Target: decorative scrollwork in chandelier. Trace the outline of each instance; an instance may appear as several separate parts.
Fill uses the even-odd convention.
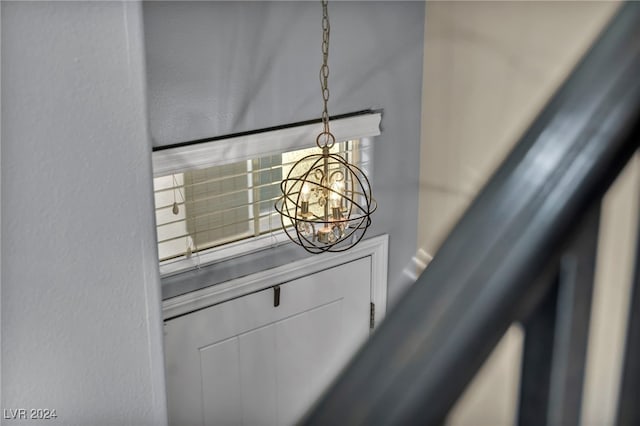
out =
[[[327,0],[322,0],[323,16],[322,22],[323,34],[322,52],[323,60],[320,72],[320,79],[324,106],[322,114],[323,131],[316,137],[316,143],[322,152],[306,156],[296,162],[281,184],[282,196],[276,201],[275,208],[280,214],[283,228],[291,240],[312,253],[345,251],[357,244],[363,237],[367,228],[371,225],[371,215],[378,206],[371,194],[371,186],[364,172],[358,167],[350,163],[339,154],[330,152],[336,142],[329,126],[328,101],[329,97],[328,80],[329,73],[328,60],[330,27],[328,17]]]

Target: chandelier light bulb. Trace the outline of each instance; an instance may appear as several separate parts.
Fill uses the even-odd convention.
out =
[[[309,183],[305,182],[302,186],[301,192],[300,194],[300,198],[302,202],[309,202],[310,197],[311,193],[311,189]]]
[[[330,208],[340,208],[344,190],[344,184],[340,181],[335,181],[331,186],[331,191],[329,197]]]
[[[309,201],[311,193],[311,189],[309,183],[305,182],[302,187],[300,194],[301,206],[301,215],[305,216],[309,215]]]

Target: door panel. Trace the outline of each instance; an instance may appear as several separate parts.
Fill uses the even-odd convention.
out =
[[[200,349],[200,363],[202,379],[202,389],[203,399],[208,402],[204,406],[204,415],[205,423],[210,424],[214,423],[228,425],[241,424],[240,420],[242,411],[240,403],[241,389],[240,373],[238,360],[240,352],[238,338],[235,337]],[[224,382],[224,387],[219,385]]]
[[[276,331],[274,325],[269,325],[239,336],[240,344],[239,368],[241,377],[241,402],[242,410],[241,417],[243,425],[275,425],[277,421],[277,394],[274,390],[277,385],[277,372],[274,367],[276,356]],[[217,416],[213,416],[216,421],[207,424],[217,424]]]
[[[169,416],[171,424],[242,424],[247,425],[292,424],[303,414],[335,376],[368,335],[371,270],[371,257],[367,257],[282,284],[279,306],[274,307],[274,289],[268,289],[167,321],[165,325],[165,341]]]
[[[278,418],[284,423],[292,423],[304,414],[304,410],[314,402],[320,392],[328,385],[327,381],[334,377],[331,373],[339,369],[345,354],[339,351],[342,339],[342,299],[276,323],[277,335],[276,359],[278,407]]]

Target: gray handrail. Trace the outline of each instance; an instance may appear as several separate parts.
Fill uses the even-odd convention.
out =
[[[440,424],[511,323],[527,318],[541,302],[554,280],[541,279],[558,258],[564,243],[570,240],[587,214],[595,209],[609,186],[638,147],[640,139],[640,3],[628,3],[622,7],[606,29],[530,127],[472,204],[446,240],[430,265],[395,307],[343,373],[302,422],[311,425],[340,424]]]

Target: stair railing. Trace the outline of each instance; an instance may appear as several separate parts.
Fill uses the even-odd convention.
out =
[[[602,34],[539,115],[454,228],[430,264],[340,376],[302,422],[309,425],[346,424],[414,424],[431,425],[442,424],[450,410],[512,322],[523,323],[525,334],[518,415],[520,425],[577,425],[579,421],[589,325],[600,206],[603,195],[637,149],[640,141],[640,2],[624,4]],[[636,274],[618,417],[620,424],[640,424],[640,290],[637,253]]]

